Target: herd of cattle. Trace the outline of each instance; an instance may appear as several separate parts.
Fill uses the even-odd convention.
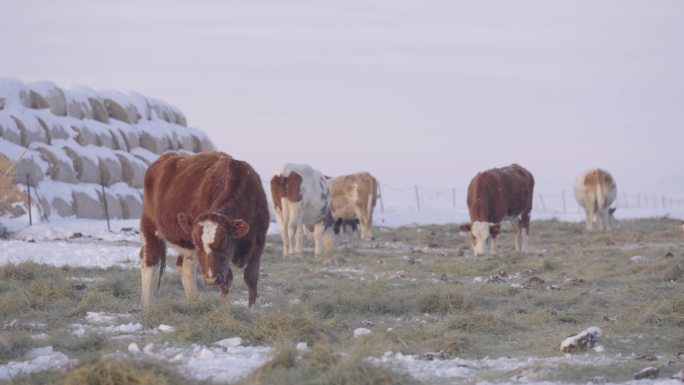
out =
[[[205,284],[219,287],[222,296],[228,294],[233,278],[231,264],[244,269],[244,280],[249,290],[249,307],[256,302],[260,262],[270,221],[268,203],[259,175],[247,162],[238,160],[222,152],[187,154],[168,152],[157,159],[147,170],[144,178],[143,211],[140,224],[142,239],[141,257],[142,305],[146,307],[151,302],[154,271],[159,268],[158,287],[166,264],[166,245],[170,245],[178,250],[177,264],[186,296],[190,300],[197,295],[196,276],[197,261],[201,267]],[[333,251],[337,234],[345,225],[360,226],[360,239],[372,239],[372,219],[377,196],[377,180],[367,172],[330,178],[309,166],[301,164],[286,164],[270,181],[271,194],[283,244],[283,255],[301,254],[306,230],[313,233],[315,255]],[[531,173],[518,164],[479,172],[469,183],[467,199],[471,222],[460,227],[468,236],[475,256],[496,252],[496,239],[502,221],[508,220],[516,232],[515,251],[526,252],[533,197],[534,179]],[[609,173],[599,168],[579,175],[574,184],[574,196],[586,212],[586,228],[591,231],[595,216],[601,229],[610,230],[613,210],[610,206],[617,194],[615,181]]]

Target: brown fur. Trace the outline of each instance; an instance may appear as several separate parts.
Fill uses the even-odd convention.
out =
[[[276,175],[271,179],[271,194],[274,205],[278,210],[282,210],[282,206],[281,199],[286,198],[291,202],[297,202],[302,200],[301,188],[302,178],[297,172],[291,172],[287,177]]]
[[[221,284],[222,291],[228,292],[232,278],[230,263],[244,268],[244,279],[249,289],[249,304],[253,304],[257,296],[257,288],[260,260],[269,223],[269,216],[266,198],[259,176],[248,163],[234,159],[225,153],[217,152],[207,152],[196,154],[168,153],[162,155],[148,169],[144,177],[143,211],[140,228],[144,241],[140,254],[143,263],[147,266],[156,266],[161,260],[160,279],[165,261],[164,241],[188,249],[195,249],[205,278],[209,267],[215,272],[224,272],[228,275]],[[219,223],[214,252],[206,254],[201,243],[201,228],[198,223],[207,219]],[[182,256],[176,263],[182,263]]]
[[[355,225],[354,221],[359,221],[362,229],[362,238],[366,240],[370,238],[373,215],[373,211],[377,200],[377,181],[369,172],[360,172],[355,174],[345,175],[331,179],[329,184],[332,197],[331,208],[331,213],[333,218],[336,223],[336,233],[339,232],[340,225],[345,221],[349,224]]]
[[[532,209],[534,179],[531,173],[524,168],[516,164],[506,167],[492,169],[479,173],[471,180],[468,190],[467,203],[470,214],[471,222],[479,221],[499,224],[505,217],[514,216],[520,216],[521,227],[529,230],[530,213]],[[493,237],[498,233],[499,227],[490,230]]]

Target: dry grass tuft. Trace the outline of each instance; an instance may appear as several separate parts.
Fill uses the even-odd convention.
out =
[[[164,385],[186,384],[187,380],[181,378],[169,370],[159,365],[152,362],[136,362],[114,359],[104,359],[98,362],[82,365],[73,369],[68,372],[64,381],[64,385],[143,385],[147,384]]]

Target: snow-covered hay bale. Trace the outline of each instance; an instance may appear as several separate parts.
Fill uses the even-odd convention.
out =
[[[72,124],[71,128],[75,134],[74,138],[77,143],[83,146],[92,145],[96,145],[98,142],[98,136],[96,132],[92,130],[89,126],[83,123],[78,124]]]
[[[75,215],[73,200],[72,202],[73,197],[71,196],[67,197],[55,196],[49,201],[52,207],[57,214],[62,217],[69,217]]]
[[[107,186],[123,181],[122,174],[122,167],[118,157],[110,150],[106,151],[102,151],[98,156],[99,160],[99,166],[101,177],[102,183]]]
[[[67,112],[66,103],[66,98],[63,90],[51,82],[46,81],[34,82],[27,85],[33,91],[41,95],[48,104],[51,112],[57,116],[66,116]]]
[[[100,219],[104,219],[105,217],[103,205],[98,194],[97,186],[93,185],[82,185],[79,189],[72,192],[73,209],[76,216],[81,218]]]
[[[80,89],[68,89],[64,91],[66,100],[67,110],[67,115],[74,118],[79,119],[86,119],[84,118],[92,119],[93,115],[92,108],[88,99],[87,95],[83,93]]]
[[[134,107],[138,115],[136,121],[137,122],[142,120],[146,121],[151,119],[151,110],[146,97],[136,92],[131,92],[126,95],[128,99]]]
[[[130,117],[128,113],[120,104],[115,101],[111,99],[105,98],[103,101],[109,118],[119,120],[130,124],[134,123]]]
[[[91,108],[93,112],[93,119],[103,123],[109,123],[109,118],[107,110],[102,100],[98,98],[94,97],[89,97],[88,100],[90,104]]]
[[[22,106],[27,108],[31,108],[31,99],[30,90],[24,83],[12,78],[0,78],[0,98],[4,99],[3,108],[17,107]]]
[[[131,153],[132,154],[137,158],[141,160],[148,166],[156,160],[159,156],[159,154],[154,153],[141,147],[132,150]]]
[[[31,104],[31,108],[36,109],[46,109],[50,108],[49,104],[45,98],[34,90],[31,90],[30,93]]]
[[[69,183],[77,183],[78,181],[73,165],[73,161],[71,159],[62,148],[54,146],[50,146],[42,144],[31,145],[31,149],[37,151],[48,165],[46,173],[52,180]]]
[[[140,159],[127,153],[119,151],[115,153],[121,164],[122,176],[123,181],[128,185],[135,188],[143,188],[143,182],[144,174],[148,166]]]
[[[27,147],[32,143],[37,142],[48,143],[48,140],[46,132],[34,116],[26,115],[11,115],[11,117],[14,121],[21,135],[21,146]]]
[[[159,132],[151,133],[147,131],[143,131],[140,136],[140,141],[141,147],[148,150],[153,153],[160,154],[166,151],[173,149],[171,141],[165,133],[160,131]]]
[[[128,152],[135,148],[140,147],[140,131],[134,126],[125,125],[121,125],[116,128],[119,132],[124,142]]]
[[[14,144],[21,146],[22,142],[21,132],[17,126],[16,121],[7,113],[3,111],[0,111],[0,137]]]
[[[101,180],[101,175],[99,165],[99,160],[96,154],[86,153],[85,148],[97,148],[93,146],[84,147],[72,142],[67,144],[62,147],[66,154],[72,160],[77,177],[80,182],[87,183],[95,183],[99,184]]]
[[[142,201],[140,197],[136,195],[132,194],[124,194],[119,196],[119,198],[122,210],[122,218],[127,219],[139,218],[142,214]]]
[[[118,195],[109,191],[105,190],[106,207],[107,213],[110,219],[120,219],[124,218],[122,209],[122,205]],[[102,200],[102,196],[100,191],[100,200]]]
[[[41,126],[45,130],[49,144],[54,140],[62,139],[66,139],[70,138],[73,131],[69,130],[63,126],[61,122],[53,119],[45,119],[39,116],[36,116],[36,119]]]

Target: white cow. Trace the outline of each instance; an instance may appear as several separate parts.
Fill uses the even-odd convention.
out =
[[[330,245],[324,245],[323,233],[332,226],[332,220],[330,216],[331,196],[329,187],[323,174],[306,164],[288,164],[283,166],[280,172],[273,176],[271,180],[271,192],[275,210],[275,214],[280,230],[283,243],[283,255],[288,256],[302,253],[304,237],[303,226],[308,225],[313,226],[315,249],[316,256],[329,249]]]
[[[573,190],[575,198],[581,207],[583,207],[586,213],[586,227],[587,231],[591,231],[593,226],[594,218],[596,216],[600,230],[610,230],[613,226],[613,219],[612,215],[615,209],[609,207],[617,197],[617,189],[615,181],[609,172],[598,168],[583,173],[576,178]]]

